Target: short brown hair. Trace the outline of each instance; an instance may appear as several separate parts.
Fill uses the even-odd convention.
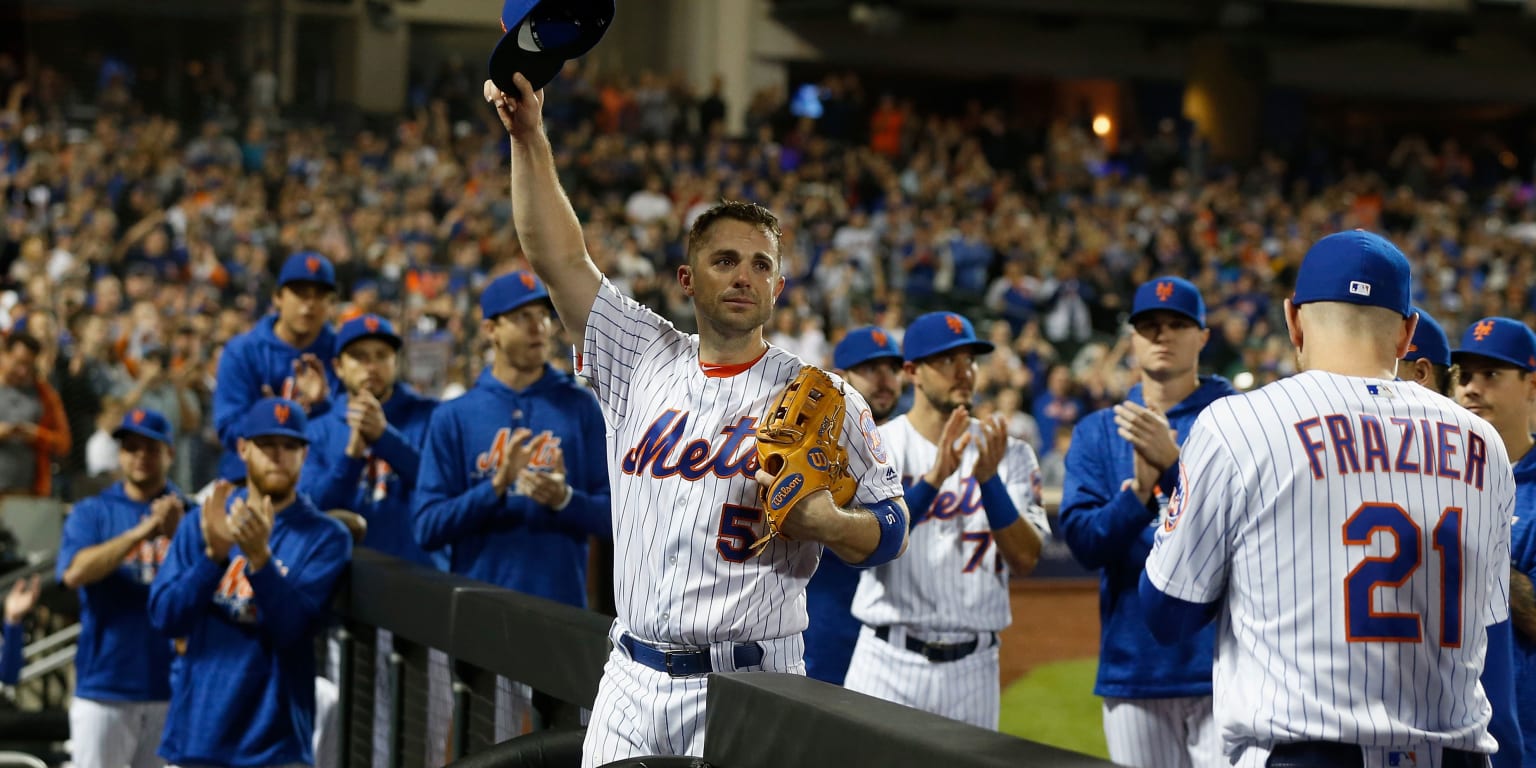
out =
[[[701,214],[695,221],[689,232],[686,245],[686,257],[689,263],[693,262],[696,251],[700,248],[709,230],[717,223],[723,220],[741,221],[759,228],[771,236],[776,247],[775,260],[777,267],[782,268],[781,258],[782,250],[780,241],[782,234],[778,217],[765,207],[756,203],[741,201],[723,200]]]

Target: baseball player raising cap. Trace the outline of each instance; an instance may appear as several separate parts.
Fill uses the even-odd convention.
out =
[[[1510,671],[1509,528],[1516,498],[1506,448],[1492,427],[1436,392],[1395,379],[1396,365],[1409,348],[1415,327],[1407,259],[1389,240],[1355,230],[1324,237],[1306,253],[1284,311],[1302,372],[1261,388],[1215,401],[1198,417],[1181,451],[1178,485],[1157,535],[1139,588],[1151,634],[1164,642],[1191,636],[1219,614],[1213,686],[1214,709],[1228,757],[1235,766],[1385,766],[1413,764],[1486,767],[1489,753],[1519,750]]]

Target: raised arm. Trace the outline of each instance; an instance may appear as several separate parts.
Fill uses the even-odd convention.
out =
[[[518,94],[503,93],[488,79],[484,84],[484,95],[494,106],[511,139],[511,191],[514,226],[521,245],[534,271],[546,284],[557,313],[575,343],[577,356],[581,355],[587,318],[603,278],[585,248],[581,225],[558,179],[552,148],[542,122],[543,92],[535,92],[521,73],[513,78]]]

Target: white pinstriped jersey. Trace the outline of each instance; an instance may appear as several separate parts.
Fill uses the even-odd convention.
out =
[[[853,615],[868,626],[898,625],[937,632],[971,633],[1002,630],[1011,623],[1007,568],[997,549],[972,470],[979,456],[980,422],[972,418],[972,442],[962,454],[958,470],[943,482],[929,511],[911,530],[906,553],[899,559],[863,572],[853,605]],[[997,470],[1021,516],[1036,528],[1043,539],[1050,535],[1044,509],[1039,506],[1040,477],[1036,457],[1027,443],[1011,438]],[[916,431],[905,414],[880,427],[881,438],[898,473],[909,481],[928,472],[937,456],[938,447]]]
[[[804,364],[797,356],[773,346],[747,370],[729,377],[708,377],[700,366],[697,335],[681,333],[668,321],[622,294],[605,278],[589,315],[579,367],[591,383],[606,416],[614,520],[615,594],[619,620],[644,641],[692,646],[777,639],[804,631],[808,623],[804,590],[820,559],[821,544],[777,538],[756,558],[748,558],[748,547],[763,533],[754,434],[755,423]],[[852,470],[861,484],[854,502],[863,505],[902,496],[899,476],[884,460],[877,430],[863,397],[847,385],[844,437]]]
[[[1407,382],[1357,378],[1313,371],[1215,402],[1197,419],[1183,448],[1179,487],[1146,566],[1152,584],[1171,597],[1198,603],[1220,602],[1214,677],[1214,708],[1229,756],[1249,747],[1304,740],[1332,741],[1386,749],[1427,745],[1490,753],[1496,744],[1487,729],[1491,708],[1479,682],[1487,642],[1486,626],[1508,618],[1509,540],[1515,488],[1505,448],[1491,425],[1436,393]]]

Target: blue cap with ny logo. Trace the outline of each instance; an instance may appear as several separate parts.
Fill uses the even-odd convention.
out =
[[[503,35],[489,59],[489,77],[500,90],[516,98],[517,90],[513,83],[513,74],[522,73],[535,91],[541,89],[559,73],[567,60],[582,56],[599,42],[609,27],[615,12],[615,0],[504,0],[500,18]]]
[[[1201,329],[1206,328],[1206,310],[1201,292],[1193,283],[1182,278],[1167,276],[1145,282],[1138,288],[1134,296],[1130,321],[1134,323],[1139,315],[1154,311],[1168,311],[1183,315],[1195,321]]]
[[[1321,239],[1308,250],[1298,271],[1292,303],[1297,306],[1315,302],[1339,302],[1390,309],[1405,318],[1412,316],[1410,267],[1404,254],[1387,239],[1373,233],[1357,230],[1332,234]]]

